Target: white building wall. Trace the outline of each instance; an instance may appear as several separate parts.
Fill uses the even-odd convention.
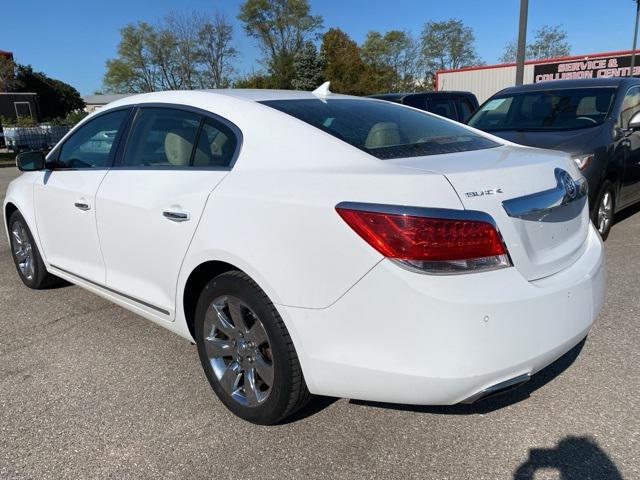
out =
[[[438,74],[438,91],[468,91],[474,93],[481,104],[490,97],[501,89],[515,85],[516,67],[514,65],[494,68],[474,69],[449,72],[445,72]],[[525,65],[524,74],[524,83],[533,83],[534,64]]]

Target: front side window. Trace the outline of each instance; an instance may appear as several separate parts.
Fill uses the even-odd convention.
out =
[[[498,147],[500,144],[479,135],[460,125],[433,116],[426,113],[388,102],[375,100],[341,99],[269,100],[262,103],[292,116],[328,133],[380,159],[390,159],[450,153]]]
[[[603,123],[611,109],[616,92],[616,88],[602,87],[594,88],[572,88],[552,90],[528,91],[517,93],[497,95],[488,101],[471,117],[468,124],[476,128],[487,131],[508,130],[567,130],[592,127]]]
[[[132,129],[128,139],[125,153],[122,162],[122,166],[129,167],[185,167],[190,165],[191,158],[201,117],[197,114],[176,109],[150,107],[152,108],[141,108],[136,115]]]
[[[119,110],[99,116],[82,126],[64,142],[55,165],[60,168],[97,168],[109,166],[113,154],[115,138],[129,112],[128,110]]]
[[[634,114],[640,111],[640,88],[636,87],[630,89],[625,96],[621,109],[620,118],[620,123],[623,128],[627,128],[630,121]]]

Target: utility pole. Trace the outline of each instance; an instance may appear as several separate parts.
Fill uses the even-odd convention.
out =
[[[634,66],[635,68],[636,47],[638,30],[638,26],[640,18],[640,0],[633,0],[636,4],[636,13],[635,28],[634,32],[632,52],[631,61],[630,76],[633,76]]]
[[[516,64],[516,85],[522,85],[524,77],[524,70],[526,47],[526,35],[528,11],[528,0],[521,0],[520,3],[519,31],[518,38]],[[633,0],[639,2],[640,0]]]

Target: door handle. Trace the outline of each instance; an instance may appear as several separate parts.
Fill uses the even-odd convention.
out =
[[[90,206],[86,203],[82,201],[79,201],[74,203],[74,206],[79,209],[83,211],[86,211],[90,209]]]
[[[188,212],[168,210],[161,212],[165,218],[172,221],[177,222],[184,222],[190,220],[190,215]]]

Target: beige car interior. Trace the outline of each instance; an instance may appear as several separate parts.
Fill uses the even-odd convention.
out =
[[[188,166],[189,164],[193,143],[192,139],[193,135],[193,129],[179,129],[168,132],[165,137],[164,148],[167,159],[170,164],[176,166]],[[203,129],[200,136],[206,136],[206,141],[200,141],[195,153],[193,166],[215,166],[224,164],[224,148],[229,140],[227,136],[221,132],[216,131],[213,136],[212,140]]]
[[[378,148],[399,145],[401,142],[401,137],[398,125],[392,122],[380,122],[373,125],[369,132],[364,145],[367,148]]]

